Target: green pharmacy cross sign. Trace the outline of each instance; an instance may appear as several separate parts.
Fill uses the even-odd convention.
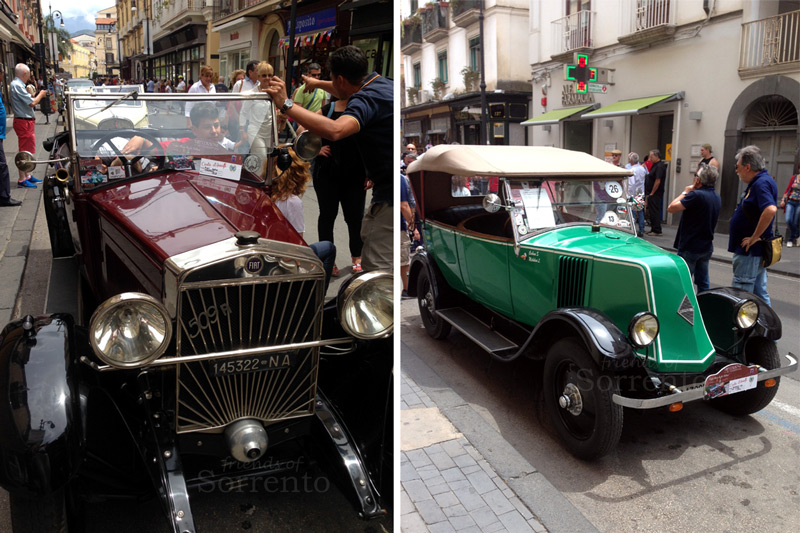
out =
[[[588,67],[588,55],[584,54],[576,54],[576,65],[565,65],[565,79],[576,82],[575,93],[586,93],[588,89],[588,82],[597,82],[597,69]]]

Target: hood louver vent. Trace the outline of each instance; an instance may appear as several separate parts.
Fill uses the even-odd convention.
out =
[[[562,256],[559,259],[558,293],[557,297],[558,307],[562,307],[583,306],[585,297],[587,271],[588,267],[588,260],[581,258]]]

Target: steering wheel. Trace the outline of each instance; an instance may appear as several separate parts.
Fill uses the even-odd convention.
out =
[[[166,157],[166,153],[160,143],[154,135],[144,130],[125,129],[117,131],[110,132],[93,143],[90,149],[93,152],[97,151],[100,147],[106,145],[113,151],[122,163],[125,169],[127,178],[133,175],[133,165],[145,157],[158,150],[162,153],[157,156],[158,160],[150,160],[156,166],[150,170],[160,170],[164,168]],[[145,139],[151,143],[151,146],[143,150],[140,154],[129,159],[127,156],[123,155],[121,151],[112,140],[117,137],[121,137],[131,139],[135,137],[140,137]]]

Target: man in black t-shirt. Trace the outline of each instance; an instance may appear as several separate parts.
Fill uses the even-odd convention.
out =
[[[308,130],[333,141],[354,135],[365,167],[367,177],[373,184],[372,202],[363,219],[361,235],[363,240],[362,263],[364,270],[392,267],[393,245],[393,227],[392,204],[394,168],[392,155],[393,139],[393,82],[374,72],[369,74],[367,68],[368,63],[365,54],[356,46],[345,46],[334,51],[328,58],[328,69],[331,74],[331,81],[323,81],[310,77],[302,77],[309,90],[320,88],[339,98],[348,100],[346,109],[338,119],[334,120],[295,105],[287,96],[285,82],[274,76],[267,91],[278,108]]]
[[[652,163],[652,167],[645,179],[645,192],[647,200],[647,205],[648,215],[650,220],[651,230],[647,235],[654,236],[662,236],[662,231],[661,222],[663,197],[667,175],[667,170],[666,163],[660,159],[660,150],[654,149],[649,152],[649,159]]]

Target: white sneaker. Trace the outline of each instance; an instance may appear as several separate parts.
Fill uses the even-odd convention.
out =
[[[792,241],[788,241],[786,246],[788,247],[786,248],[791,248],[793,247],[793,243]]]

